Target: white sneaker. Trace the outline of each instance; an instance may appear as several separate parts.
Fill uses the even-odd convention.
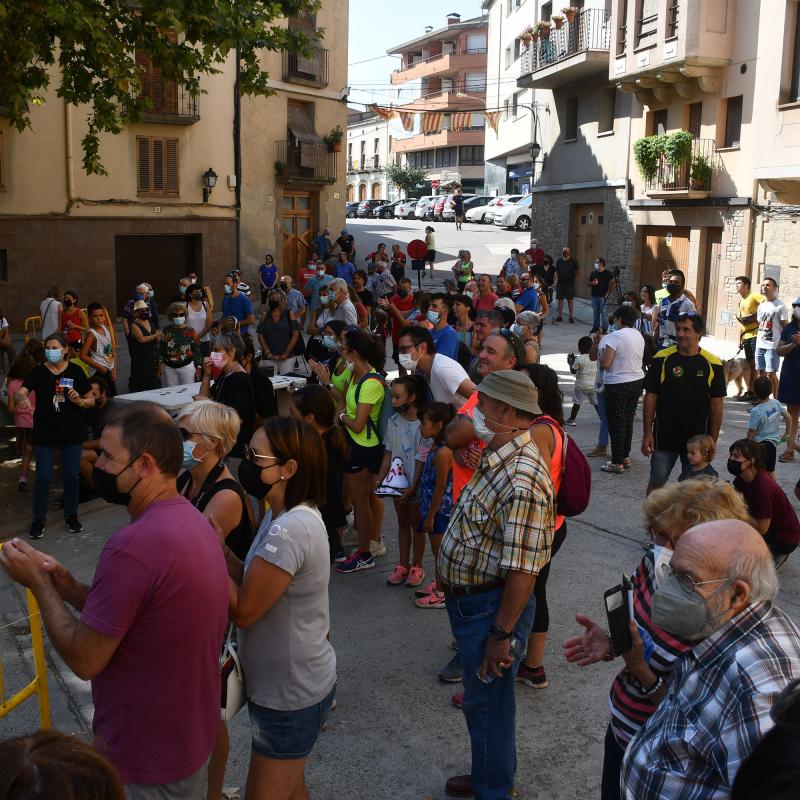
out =
[[[381,557],[387,555],[387,549],[382,541],[377,541],[372,540],[370,543],[370,552],[373,557]]]
[[[354,527],[349,524],[345,526],[343,533],[342,541],[344,548],[355,546],[358,544],[358,534]]]

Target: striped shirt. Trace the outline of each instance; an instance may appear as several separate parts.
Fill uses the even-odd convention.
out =
[[[637,623],[649,633],[654,645],[654,650],[649,662],[650,670],[667,681],[672,672],[674,663],[684,653],[691,648],[691,644],[669,634],[654,625],[651,618],[652,596],[657,587],[654,553],[650,551],[644,556],[633,577],[634,618]],[[637,684],[631,681],[629,670],[625,667],[617,676],[612,685],[609,697],[609,706],[611,714],[611,727],[617,742],[623,749],[639,729],[656,710],[656,706],[636,688]]]
[[[786,615],[769,603],[758,603],[748,607],[720,629],[685,654],[677,664],[666,697],[628,746],[622,766],[621,792],[625,800],[721,800],[728,798],[739,766],[773,724],[770,708],[780,692],[794,679],[800,676],[800,632]]]
[[[440,575],[446,583],[455,586],[477,585],[503,579],[509,570],[537,575],[549,561],[554,533],[554,492],[548,469],[527,430],[496,450],[486,448],[482,454],[480,464],[461,494],[441,546],[439,557]]]

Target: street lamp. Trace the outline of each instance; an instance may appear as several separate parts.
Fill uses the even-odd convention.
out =
[[[208,203],[212,191],[216,184],[218,177],[211,167],[202,175],[203,195],[203,202]]]

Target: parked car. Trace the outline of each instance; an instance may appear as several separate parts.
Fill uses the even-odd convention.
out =
[[[347,218],[355,218],[357,215],[357,211],[360,201],[355,201],[346,203],[345,213]]]
[[[417,200],[415,199],[407,199],[399,202],[397,206],[395,207],[394,212],[395,217],[399,219],[415,219],[415,211]]]
[[[503,214],[499,224],[505,228],[513,228],[524,231],[530,230],[531,226],[531,220],[532,194],[528,194],[522,198],[519,202],[509,207],[506,206],[507,210]]]
[[[392,218],[395,216],[394,210],[400,201],[393,201],[395,202],[387,203],[375,207],[372,211],[372,216],[379,219]]]
[[[500,225],[504,214],[510,206],[514,205],[522,199],[524,195],[518,194],[516,195],[504,195],[498,198],[493,210],[493,218],[492,222],[497,225]]]
[[[495,206],[500,197],[492,197],[485,205],[477,204],[471,207],[466,213],[466,221],[473,222],[491,224],[493,223],[493,214]]]
[[[470,194],[461,194],[464,198],[464,208],[465,216],[468,211],[473,208],[480,205],[485,205],[493,198],[490,196],[477,196]],[[446,203],[442,216],[444,222],[453,222],[455,219],[455,210],[448,205]]]
[[[370,216],[373,209],[380,205],[384,205],[386,201],[382,199],[368,199],[361,201],[358,207],[357,214],[358,218],[365,218]]]
[[[442,216],[444,208],[449,205],[450,201],[452,200],[453,194],[448,194],[446,195],[442,195],[437,197],[434,203],[431,204],[432,208],[431,219],[434,221],[442,221]]]
[[[415,217],[420,220],[428,219],[428,215],[431,210],[429,207],[432,201],[435,201],[436,196],[424,196],[418,199],[415,209]]]

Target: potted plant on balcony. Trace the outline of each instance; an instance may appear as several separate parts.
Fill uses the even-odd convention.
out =
[[[652,183],[658,173],[660,159],[664,148],[664,144],[666,137],[662,135],[654,135],[638,139],[634,144],[634,159],[638,169],[642,177],[648,184]]]
[[[675,168],[679,168],[691,162],[692,158],[692,146],[693,138],[690,132],[684,130],[680,130],[672,133],[667,136],[663,147],[663,152],[666,163]]]
[[[528,47],[533,39],[533,28],[529,25],[521,32],[520,38],[523,43],[525,47]]]
[[[279,160],[275,160],[273,164],[276,175],[282,176],[286,174],[288,166],[286,163]]]
[[[551,25],[550,21],[541,20],[537,25],[539,35],[542,40],[548,40],[550,35]]]
[[[712,167],[711,163],[707,157],[703,155],[696,155],[691,159],[690,188],[693,190],[701,191],[709,189],[712,175]]]
[[[577,7],[570,7],[561,8],[561,10],[568,22],[572,22],[575,16],[578,14],[579,10]]]
[[[557,30],[562,28],[565,20],[565,16],[561,15],[555,15],[551,17],[551,21],[554,25]]]
[[[337,124],[324,138],[323,140],[328,147],[329,152],[334,153],[341,152],[342,148],[343,131],[340,125]]]

